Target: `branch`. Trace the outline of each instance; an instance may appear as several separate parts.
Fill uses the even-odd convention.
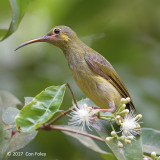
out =
[[[103,142],[105,141],[101,138],[97,136],[90,134],[75,130],[62,127],[62,126],[57,125],[53,125],[51,126],[41,126],[37,129],[46,130],[54,130],[65,131],[73,133],[78,134],[92,138],[99,141]]]
[[[75,104],[77,108],[79,108],[75,97],[71,88],[69,84],[70,83],[66,83],[66,85],[69,89],[71,93]]]
[[[73,107],[61,113],[60,114],[60,115],[56,117],[56,118],[45,124],[43,125],[46,127],[50,126],[51,125],[61,118],[62,117],[73,110],[75,108]]]

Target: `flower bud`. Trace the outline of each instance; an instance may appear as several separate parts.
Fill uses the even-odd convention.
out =
[[[129,140],[133,140],[135,138],[132,136],[128,136],[127,139]]]
[[[110,142],[113,138],[114,137],[106,137],[106,142]]]
[[[137,123],[135,127],[135,129],[140,129],[142,127]]]
[[[125,98],[121,98],[121,102],[120,100],[121,104],[125,104],[126,103],[126,99]]]
[[[126,107],[126,104],[122,104],[119,109],[119,112],[123,111]]]
[[[118,148],[123,148],[123,144],[119,141],[118,142]]]
[[[126,103],[129,103],[131,101],[130,97],[127,97],[126,99]]]
[[[115,122],[118,124],[116,125],[121,125],[121,122],[123,121],[119,120]]]
[[[121,118],[120,114],[119,116],[118,114],[116,117],[117,120],[120,120]]]
[[[129,140],[125,139],[125,143],[127,144],[131,144],[131,140]]]
[[[115,131],[112,131],[111,134],[112,137],[115,137],[117,135]]]
[[[126,137],[125,136],[121,136],[120,139],[124,141],[125,141]]]
[[[124,110],[119,114],[128,114],[130,112],[128,111],[130,110],[126,109]]]
[[[142,114],[138,114],[135,118],[137,120],[142,118]]]
[[[116,116],[116,121],[117,125],[121,125],[121,118],[123,118],[119,115]]]
[[[154,160],[155,160],[156,156],[156,152],[152,152],[151,154],[151,158]]]

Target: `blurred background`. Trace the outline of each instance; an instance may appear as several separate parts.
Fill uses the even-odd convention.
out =
[[[68,82],[71,86],[78,100],[86,97],[76,85],[71,76],[67,62],[61,50],[47,43],[38,43],[30,45],[21,49],[16,52],[13,51],[18,45],[28,40],[39,37],[47,33],[53,27],[57,25],[67,25],[77,32],[80,39],[107,58],[112,64],[127,87],[132,97],[138,113],[143,114],[142,127],[149,127],[160,130],[159,120],[160,122],[160,1],[144,0],[138,0],[130,1],[124,0],[120,1],[116,0],[99,0],[101,1],[89,0],[32,0],[18,29],[14,34],[4,41],[0,43],[0,89],[9,91],[19,98],[24,103],[24,97],[34,96],[48,86],[62,84]],[[57,131],[40,131],[35,139],[21,151],[28,152],[44,152],[48,155],[44,159],[66,160],[84,160],[91,159],[96,160],[101,159],[98,154],[83,146],[77,141]],[[9,2],[6,0],[0,0],[0,27],[3,28],[9,26],[12,14]],[[72,96],[68,90],[61,109],[66,109],[72,105]],[[44,157],[28,157],[38,159]],[[19,160],[23,157],[14,157]],[[63,120],[58,123],[64,124]],[[22,159],[28,159],[27,156]],[[9,159],[15,159],[13,157]]]

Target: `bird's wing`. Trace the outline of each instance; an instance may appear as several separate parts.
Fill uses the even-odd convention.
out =
[[[120,79],[118,75],[112,66],[103,56],[96,52],[94,53],[85,53],[85,57],[84,55],[85,60],[92,70],[96,73],[108,80],[118,91],[122,96],[122,97],[127,98],[125,97],[130,97],[131,101],[130,102],[131,107],[135,110],[135,108],[130,95],[124,84]]]

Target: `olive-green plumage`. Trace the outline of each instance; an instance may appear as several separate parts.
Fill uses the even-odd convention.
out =
[[[104,109],[109,109],[113,112],[120,104],[120,100],[123,96],[124,98],[129,97],[131,98],[125,86],[112,66],[104,57],[97,52],[92,49],[85,44],[77,37],[76,33],[66,26],[55,26],[49,33],[44,36],[24,43],[17,47],[16,50],[22,47],[31,43],[40,42],[48,42],[62,49],[66,58],[73,77],[79,87],[95,104]],[[135,111],[135,108],[131,99],[130,105]]]

